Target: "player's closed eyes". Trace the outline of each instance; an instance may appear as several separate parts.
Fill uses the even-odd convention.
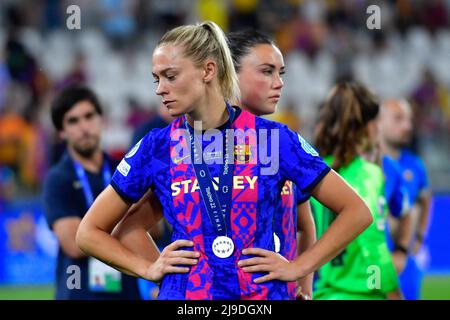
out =
[[[168,74],[166,77],[167,81],[168,79],[171,83],[172,82],[176,79],[176,76],[172,75],[169,76]],[[160,82],[159,78],[155,78],[154,81],[154,83],[159,84],[159,80]]]
[[[274,70],[272,69],[267,69],[262,71],[264,75],[266,75],[271,76],[274,72]],[[285,74],[285,70],[281,70],[279,73],[279,75],[280,77],[284,75]]]
[[[166,75],[166,78],[170,81],[174,81],[176,78],[176,76],[174,75]]]

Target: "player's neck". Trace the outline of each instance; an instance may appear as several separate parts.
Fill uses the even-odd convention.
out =
[[[220,127],[222,125],[228,120],[229,115],[223,97],[219,95],[215,95],[212,97],[205,97],[201,103],[191,112],[185,115],[190,126],[194,127],[194,121],[202,121],[202,130],[206,130]]]
[[[381,146],[383,154],[387,154],[390,158],[395,159],[395,160],[399,158],[401,153],[401,149],[397,147],[391,145],[387,143],[382,143]]]
[[[81,155],[75,150],[73,148],[69,146],[68,151],[71,157],[76,161],[81,164],[81,165],[85,170],[93,173],[97,173],[100,172],[103,162],[103,152],[99,148],[94,151],[89,157],[86,157]]]

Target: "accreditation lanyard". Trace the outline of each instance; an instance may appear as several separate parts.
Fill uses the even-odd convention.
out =
[[[94,198],[91,187],[88,180],[87,175],[84,169],[79,162],[73,159],[73,162],[77,176],[81,184],[83,192],[85,197],[86,203],[88,208],[94,203]],[[111,172],[107,161],[104,159],[103,163],[102,172],[104,185],[105,189],[111,181]]]
[[[193,128],[189,126],[185,118],[185,124],[190,136],[191,155],[191,159],[201,193],[208,215],[217,235],[220,236],[226,236],[227,232],[227,228],[225,218],[229,212],[231,207],[231,195],[234,165],[233,148],[234,143],[229,145],[227,133],[225,140],[225,157],[221,166],[218,189],[218,194],[213,186],[213,182],[207,165],[203,160],[203,156],[201,152],[202,148],[199,147],[200,142],[196,139],[196,135]],[[233,108],[227,102],[226,106],[229,113],[229,118],[225,130],[230,129],[235,115]]]

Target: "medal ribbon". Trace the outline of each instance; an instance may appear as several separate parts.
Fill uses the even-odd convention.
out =
[[[84,169],[79,162],[73,159],[73,162],[77,176],[80,181],[85,198],[88,209],[93,203],[94,201],[92,190],[87,177],[86,173]],[[102,172],[104,184],[105,189],[111,181],[111,172],[108,164],[105,158],[103,162]]]
[[[214,188],[213,183],[207,164],[203,160],[202,149],[200,143],[196,138],[199,134],[190,127],[185,118],[185,124],[190,136],[191,150],[191,159],[201,193],[208,215],[217,235],[220,236],[227,236],[227,227],[225,219],[231,208],[231,198],[233,178],[234,160],[233,154],[234,152],[233,143],[229,144],[229,138],[227,134],[225,140],[225,155],[223,163],[221,167],[218,187],[219,195]],[[232,107],[227,102],[226,106],[229,113],[229,117],[224,132],[228,132],[234,119],[235,113]]]

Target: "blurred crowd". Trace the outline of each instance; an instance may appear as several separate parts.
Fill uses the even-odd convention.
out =
[[[334,83],[339,80],[357,80],[367,85],[382,98],[404,97],[410,100],[415,110],[415,138],[412,148],[423,157],[428,167],[432,187],[436,190],[450,191],[450,167],[447,162],[450,150],[450,0],[410,1],[318,0],[151,0],[70,0],[1,0],[0,5],[0,210],[6,200],[38,193],[47,170],[60,156],[63,146],[50,121],[49,107],[55,92],[72,83],[85,82],[101,97],[106,113],[106,119],[103,146],[116,158],[120,158],[129,147],[134,129],[145,121],[155,116],[159,105],[151,75],[151,52],[159,36],[169,28],[181,24],[210,19],[229,31],[245,28],[256,28],[272,34],[284,54],[287,72],[284,78],[283,96],[275,119],[286,123],[307,137],[311,137],[319,106]],[[365,11],[370,4],[378,4],[381,14],[381,30],[370,30],[366,24],[370,14]],[[65,11],[72,4],[80,6],[81,29],[68,30],[66,22],[71,13]]]

